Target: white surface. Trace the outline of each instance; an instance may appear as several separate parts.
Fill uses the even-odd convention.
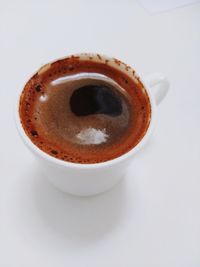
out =
[[[142,5],[148,12],[153,13],[162,12],[174,9],[175,8],[181,7],[200,2],[199,0],[163,0],[138,0],[138,2],[142,4]]]
[[[100,267],[143,266],[200,267],[200,129],[199,125],[200,111],[200,78],[199,74],[200,64],[200,34],[199,30],[200,20],[200,5],[191,6],[150,17],[136,2],[128,0],[106,1],[61,1],[56,1],[31,1],[1,2],[0,15],[0,70],[1,76],[0,101],[0,139],[1,151],[0,208],[0,266],[27,266],[31,267],[40,266]],[[157,128],[151,141],[135,160],[125,181],[109,192],[94,198],[76,198],[59,192],[43,179],[30,153],[21,142],[16,132],[13,120],[13,103],[15,99],[15,93],[30,73],[37,69],[41,64],[67,54],[83,51],[101,52],[116,57],[130,64],[143,74],[159,71],[165,73],[171,81],[171,90],[159,109]]]

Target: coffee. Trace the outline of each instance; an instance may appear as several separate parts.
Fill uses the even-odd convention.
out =
[[[63,59],[47,65],[38,71],[27,83],[21,95],[20,102],[19,112],[22,125],[26,133],[33,143],[39,148],[52,156],[65,161],[88,164],[103,162],[113,159],[122,155],[132,149],[144,136],[148,128],[151,115],[151,109],[149,99],[143,85],[133,71],[131,76],[120,70],[117,66],[125,64],[117,60],[110,62],[98,55],[93,57],[90,56],[82,58],[74,56]],[[131,67],[125,66],[127,70]],[[112,63],[115,62],[116,66]]]

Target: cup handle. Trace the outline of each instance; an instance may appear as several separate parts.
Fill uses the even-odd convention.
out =
[[[169,89],[169,86],[170,84],[167,78],[162,74],[158,73],[154,73],[149,75],[144,79],[147,85],[148,86],[149,86],[155,98],[157,106],[158,106],[165,97]]]

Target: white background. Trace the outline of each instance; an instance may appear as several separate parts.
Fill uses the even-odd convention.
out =
[[[178,7],[181,7],[200,2],[200,0],[138,0],[138,2],[142,4],[142,6],[148,10],[151,14],[160,12],[165,11],[171,10]]]
[[[18,1],[0,1],[0,213],[0,266],[29,267],[41,266],[100,267],[131,267],[135,266],[154,267],[179,267],[200,267],[200,261],[200,51],[200,5],[198,4],[151,16],[134,0],[68,1]],[[136,156],[125,180],[109,192],[93,198],[78,198],[67,195],[58,191],[43,178],[34,161],[32,156],[19,139],[13,120],[13,105],[16,97],[27,77],[43,64],[54,59],[76,52],[97,52],[116,57],[131,65],[143,76],[157,70],[167,75],[171,83],[171,89],[167,97],[159,107],[157,126],[154,136],[144,150]]]

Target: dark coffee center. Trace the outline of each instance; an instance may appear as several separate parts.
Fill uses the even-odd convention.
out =
[[[122,112],[122,103],[120,97],[110,88],[104,85],[87,85],[82,87],[81,87],[74,91],[70,99],[70,107],[72,112],[77,116],[85,116],[95,114],[103,114],[111,116],[119,116]]]

